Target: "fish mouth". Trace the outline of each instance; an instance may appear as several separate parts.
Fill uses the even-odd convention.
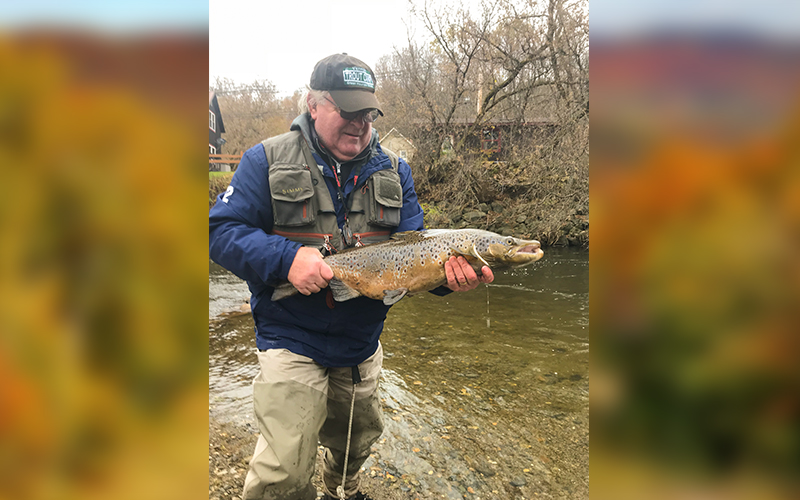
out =
[[[512,260],[517,262],[517,265],[525,265],[536,261],[542,258],[544,254],[540,247],[540,242],[533,240],[521,242],[520,245],[513,249],[509,256]]]
[[[537,241],[536,243],[527,244],[517,249],[517,253],[521,253],[534,254],[538,253],[540,250],[540,245]]]

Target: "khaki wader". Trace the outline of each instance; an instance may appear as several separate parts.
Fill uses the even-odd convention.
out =
[[[324,492],[336,498],[336,488],[341,485],[353,387],[352,368],[327,368],[306,357],[295,354],[285,349],[273,349],[258,353],[260,372],[253,381],[254,406],[260,434],[245,482],[243,500],[316,500],[316,491],[311,482],[314,472],[318,440],[325,448],[322,473]],[[348,498],[358,490],[359,470],[370,454],[371,445],[380,437],[383,429],[377,386],[382,363],[382,348],[380,343],[375,353],[358,367],[361,380],[355,387],[356,394],[345,493]]]

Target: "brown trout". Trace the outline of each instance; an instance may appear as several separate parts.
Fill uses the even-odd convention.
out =
[[[424,231],[411,231],[394,234],[389,240],[361,247],[348,249],[323,258],[335,274],[330,284],[334,300],[340,302],[363,296],[382,301],[387,305],[394,304],[405,296],[434,289],[446,283],[444,264],[451,255],[464,256],[477,273],[484,264],[494,270],[524,266],[540,259],[543,255],[539,241],[525,240],[476,229],[463,229],[457,230],[433,229]],[[299,292],[289,282],[277,286],[271,298],[274,302]]]

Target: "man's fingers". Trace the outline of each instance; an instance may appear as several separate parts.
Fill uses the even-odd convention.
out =
[[[318,292],[328,286],[328,282],[334,277],[333,272],[329,266],[324,261],[318,250],[307,247],[301,247],[298,251],[289,272],[288,279],[302,294],[307,295]]]
[[[467,283],[471,284],[475,284],[479,283],[478,277],[476,272],[471,266],[465,259],[461,258],[459,261],[463,274]]]
[[[445,271],[448,287],[454,290],[457,286],[457,283],[453,269],[453,259],[452,257],[446,261],[444,265]]]
[[[460,285],[465,285],[468,281],[466,277],[464,272],[462,260],[466,262],[463,258],[451,258],[452,267],[455,280]]]
[[[327,284],[334,276],[332,269],[323,261],[319,269],[321,278],[326,281],[325,286],[327,286]]]
[[[297,289],[303,294],[306,295],[310,295],[314,293],[317,293],[328,285],[321,286],[316,283],[309,283],[301,289]]]
[[[451,289],[457,290],[460,285],[465,282],[465,279],[458,263],[456,257],[451,256],[445,264],[445,270],[448,283]]]

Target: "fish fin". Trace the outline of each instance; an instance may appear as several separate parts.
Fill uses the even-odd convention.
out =
[[[394,290],[384,290],[384,296],[383,303],[388,306],[388,305],[392,305],[400,300],[405,297],[408,292],[408,288],[401,288]]]
[[[329,283],[335,301],[340,302],[346,301],[363,295],[361,293],[345,284],[340,279],[333,278]]]
[[[271,300],[273,301],[277,301],[296,294],[298,291],[290,282],[286,281],[276,286],[272,295]]]
[[[424,238],[424,236],[427,231],[411,231],[406,231],[393,233],[390,237],[391,240],[402,241],[409,243],[421,242]]]
[[[451,254],[452,256],[459,257],[464,257],[466,258],[472,256],[472,255],[468,253],[468,254],[463,253],[461,250],[452,247],[450,248]]]
[[[486,261],[478,252],[475,244],[473,243],[470,254],[475,257],[479,260],[487,267],[491,267]]]
[[[401,232],[396,232],[391,234],[390,238],[393,239],[402,239],[413,233],[417,233],[417,231],[403,231]]]

